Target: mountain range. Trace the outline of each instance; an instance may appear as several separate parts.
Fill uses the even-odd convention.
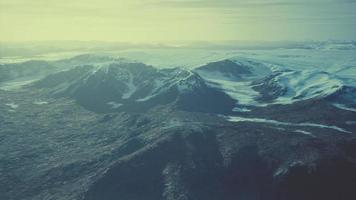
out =
[[[173,68],[160,68],[132,60],[93,54],[87,54],[54,61],[33,60],[19,63],[0,65],[0,150],[7,153],[0,154],[0,199],[113,200],[230,200],[235,199],[258,200],[333,200],[337,199],[350,200],[355,198],[356,167],[356,87],[354,79],[318,69],[295,69],[271,62],[251,58],[231,57],[211,62],[192,68],[177,67]]]

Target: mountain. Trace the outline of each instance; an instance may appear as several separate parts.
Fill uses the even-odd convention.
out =
[[[354,50],[356,47],[356,42],[354,41],[334,41],[330,40],[330,41],[319,42],[315,42],[312,44],[305,44],[301,45],[301,48],[313,49],[324,50]]]
[[[159,105],[172,104],[181,109],[188,109],[193,111],[210,112],[230,112],[236,102],[224,93],[208,86],[202,78],[197,74],[193,72],[176,68],[177,69],[166,69],[158,70],[150,66],[139,63],[114,63],[107,65],[102,65],[98,67],[90,66],[82,66],[66,71],[51,75],[35,83],[34,87],[47,89],[50,94],[56,97],[70,97],[75,99],[81,105],[91,110],[99,112],[124,111],[142,112]]]
[[[72,66],[91,65],[98,65],[114,63],[127,62],[127,60],[123,58],[115,57],[104,54],[81,54],[70,58],[57,60],[55,63],[64,67],[65,69],[65,66]]]
[[[201,67],[196,68],[195,71],[203,77],[211,87],[217,88],[218,90],[223,91],[237,101],[239,105],[256,106],[264,106],[272,104],[291,104],[295,102],[314,99],[332,98],[328,96],[335,98],[346,99],[353,99],[352,94],[345,94],[353,92],[341,92],[344,91],[353,91],[356,87],[347,83],[347,79],[342,79],[337,76],[327,72],[312,70],[300,70],[284,69],[280,66],[270,65],[260,62],[244,60],[240,61],[226,60],[210,63]]]
[[[194,70],[198,71],[196,72],[205,73],[210,73],[215,75],[219,75],[231,78],[231,79],[238,78],[245,75],[249,75],[252,73],[249,67],[245,65],[238,63],[232,61],[227,59],[228,60],[225,60],[209,63]]]
[[[318,98],[322,98],[332,94],[338,91],[343,86],[342,81],[338,80],[337,78],[326,72],[300,71],[280,71],[260,80],[255,81],[252,83],[253,89],[260,92],[259,101],[269,101],[274,100],[274,102],[283,103],[290,103],[294,101],[298,101],[307,99]]]
[[[338,199],[353,200],[356,195],[354,188],[356,177],[356,120],[355,90],[351,78],[345,79],[336,74],[319,70],[294,69],[266,61],[247,58],[228,58],[204,64],[193,69],[173,68],[158,68],[146,64],[108,56],[88,54],[72,58],[54,61],[46,61],[45,73],[33,80],[18,87],[12,87],[17,77],[6,78],[0,85],[0,151],[5,153],[0,154],[0,199],[27,200],[47,199],[66,200],[230,200],[235,199],[260,200],[333,200]],[[29,63],[13,64],[11,70],[19,71]],[[30,79],[33,74],[22,74],[21,78]],[[31,67],[41,67],[41,62]]]

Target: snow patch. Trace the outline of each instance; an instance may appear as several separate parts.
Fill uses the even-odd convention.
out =
[[[339,127],[335,126],[326,125],[313,123],[297,123],[283,122],[274,120],[259,118],[248,118],[233,116],[231,116],[227,118],[227,120],[233,122],[249,122],[264,123],[278,125],[287,126],[306,127],[312,127],[321,128],[332,129],[341,132],[348,133],[352,133],[348,131]]]
[[[107,104],[111,106],[112,109],[116,109],[122,106],[123,104],[112,101],[107,103]]]
[[[310,132],[302,130],[295,130],[294,132],[298,133],[302,133],[303,134],[312,136],[313,134]]]
[[[45,105],[49,103],[46,101],[36,101],[34,102],[33,103],[33,104],[38,105]]]
[[[142,102],[147,101],[156,96],[157,95],[149,95],[143,98],[137,99],[135,100],[138,102]]]
[[[15,109],[19,107],[19,105],[14,103],[8,103],[4,105],[11,107],[13,109]]]
[[[246,108],[240,107],[235,107],[235,109],[234,107],[232,111],[235,112],[250,112],[251,110]]]
[[[278,177],[283,175],[287,173],[289,171],[285,168],[281,167],[282,168],[279,168],[275,171],[274,176],[274,177]]]

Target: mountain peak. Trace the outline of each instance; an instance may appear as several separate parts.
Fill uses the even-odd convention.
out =
[[[219,61],[215,62],[212,62],[202,66],[195,69],[198,73],[205,74],[205,75],[209,73],[211,74],[220,75],[234,79],[235,78],[241,78],[242,76],[251,75],[251,73],[252,75],[251,68],[247,66],[242,63],[235,62],[231,60],[227,59]]]

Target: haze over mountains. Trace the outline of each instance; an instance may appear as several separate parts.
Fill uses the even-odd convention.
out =
[[[155,42],[146,43],[118,42],[92,41],[72,41],[52,41],[30,42],[12,42],[0,41],[0,55],[2,58],[9,57],[27,57],[31,58],[39,56],[55,54],[60,55],[63,53],[62,58],[68,57],[68,53],[77,54],[83,54],[83,52],[91,53],[104,52],[115,52],[131,50],[142,51],[146,52],[153,49],[160,50],[165,49],[177,51],[182,50],[192,50],[196,49],[205,50],[211,50],[215,51],[220,50],[260,50],[283,49],[305,49],[328,50],[352,50],[356,49],[356,41],[352,40],[347,40],[343,41],[339,40],[321,41],[310,41],[306,42],[302,41],[263,41],[259,42],[251,41],[191,41],[177,41]]]
[[[329,42],[322,45],[309,44],[310,48],[284,48],[232,50],[218,50],[155,48],[141,50],[133,49],[122,51],[81,54],[76,56],[50,55],[22,58],[2,57],[0,67],[0,151],[7,153],[0,154],[0,199],[51,199],[150,200],[228,200],[233,199],[262,200],[333,200],[337,199],[350,200],[355,198],[356,170],[356,79],[355,50],[347,43],[348,48],[340,47],[340,43]]]

